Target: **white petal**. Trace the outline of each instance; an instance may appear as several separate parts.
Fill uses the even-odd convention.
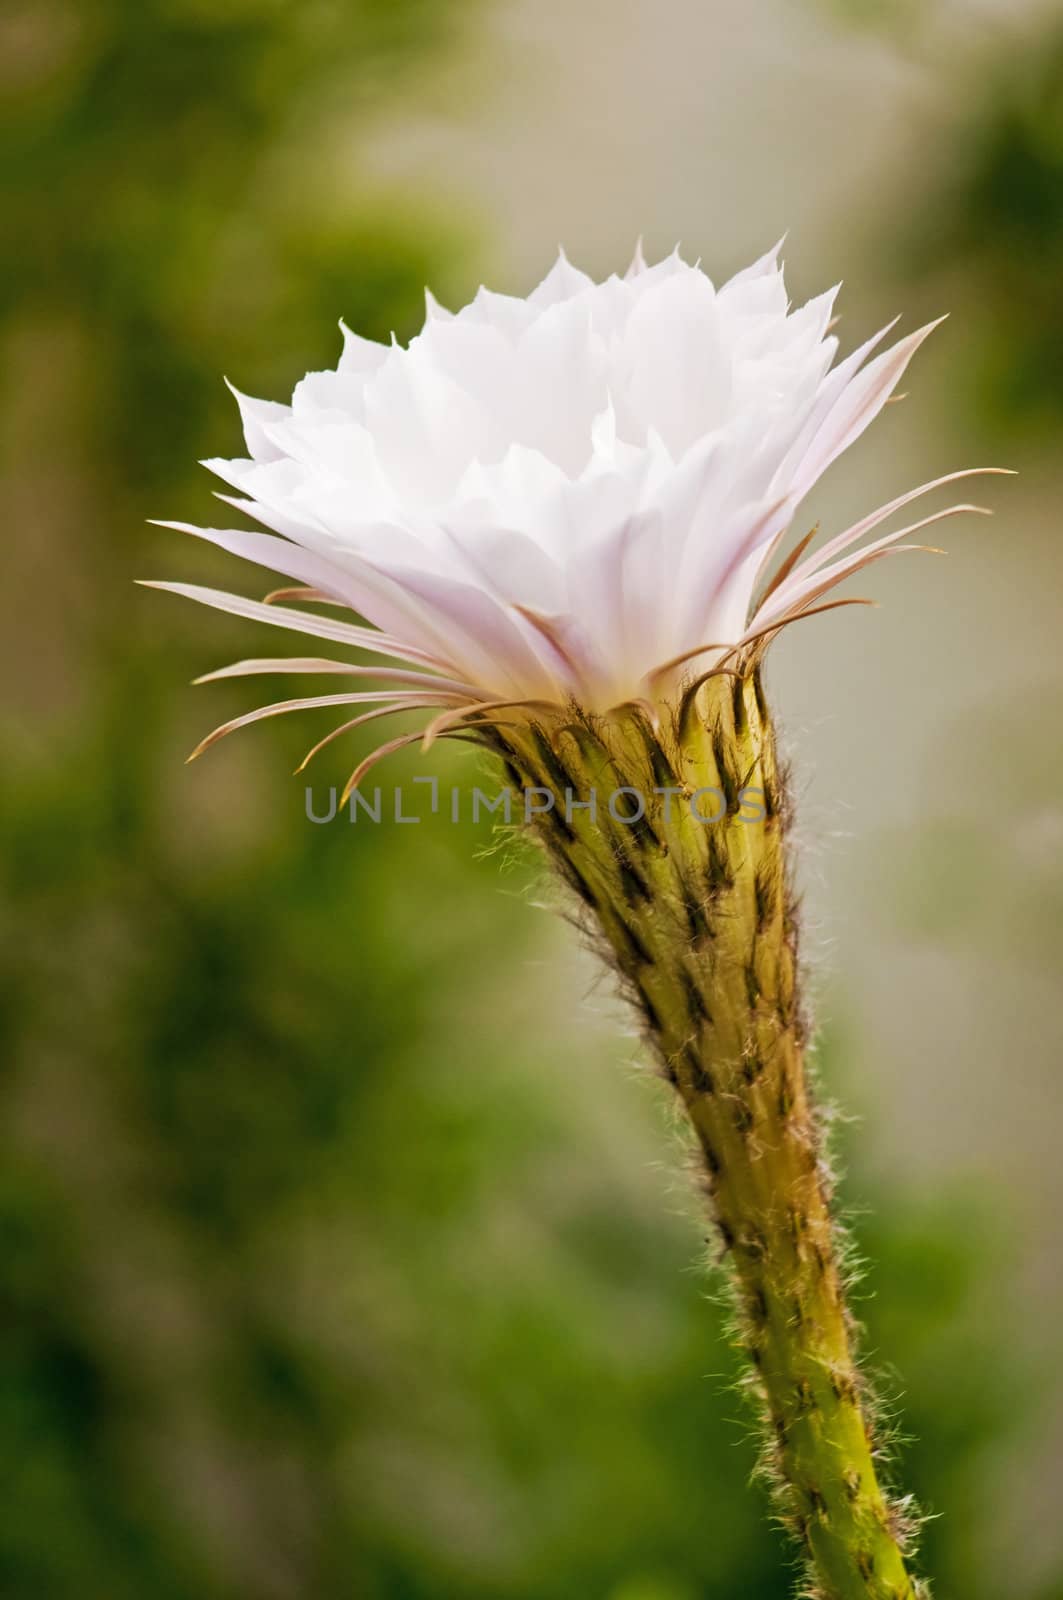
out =
[[[676,459],[695,441],[722,422],[731,390],[731,368],[723,343],[715,293],[706,277],[692,270],[656,284],[642,295],[631,314],[626,334],[626,379],[621,390],[632,414],[649,419]]]
[[[290,407],[270,401],[257,399],[244,395],[226,379],[226,383],[237,402],[241,417],[245,439],[252,458],[263,461],[277,460],[282,453],[274,448],[266,436],[265,425],[285,419],[290,413]]]
[[[643,251],[643,240],[641,234],[637,241],[631,262],[625,274],[625,279],[629,280],[638,276],[646,270],[647,265]]]
[[[778,259],[787,236],[783,235],[773,247],[749,266],[734,274],[721,289],[721,295],[731,289],[781,274]]]
[[[244,530],[204,528],[188,523],[149,518],[153,525],[191,534],[276,573],[295,578],[328,594],[359,611],[357,587],[348,576],[305,548],[286,539]]]
[[[557,261],[547,275],[528,297],[528,304],[539,309],[549,307],[570,299],[585,290],[593,288],[593,280],[583,272],[571,265],[563,249],[559,249]]]
[[[382,630],[186,585],[167,586],[224,610],[439,671],[471,701],[583,697],[594,711],[640,695],[657,665],[745,635],[755,593],[803,495],[881,410],[928,328],[877,354],[887,328],[841,361],[831,327],[836,289],[791,310],[777,247],[717,288],[678,251],[649,266],[639,245],[627,274],[596,284],[561,255],[528,298],[481,291],[453,315],[426,293],[424,328],[406,347],[361,339],[346,328],[337,370],[307,373],[286,407],[237,394],[250,455],[207,463],[235,492],[222,496],[272,533],[186,529],[308,587],[277,599],[329,597]],[[769,625],[900,543],[903,531],[859,550],[861,538],[925,490],[905,494],[809,553],[799,548],[760,608]]]
[[[197,685],[238,677],[278,674],[312,674],[339,675],[371,678],[376,681],[434,692],[474,696],[478,692],[475,686],[456,680],[428,673],[381,667],[377,665],[363,666],[321,658],[282,657],[278,658],[255,658],[237,662],[198,677],[195,681]]]
[[[390,639],[376,630],[336,621],[332,618],[269,605],[225,592],[197,585],[149,580],[136,580],[143,586],[181,595],[206,605],[247,619],[261,622],[399,659],[424,662],[433,660],[416,647]]]
[[[424,292],[425,296],[426,322],[433,321],[452,321],[455,315],[444,307],[440,303],[426,286]]]
[[[570,566],[569,607],[581,618],[602,659],[612,664],[612,700],[619,703],[633,679],[633,670],[642,663],[654,663],[668,629],[661,619],[661,589],[667,592],[673,586],[667,564],[662,560],[663,530],[659,511],[648,511],[621,519],[592,539],[581,541],[574,550]]]
[[[530,695],[548,694],[553,684],[544,663],[543,652],[534,647],[527,629],[520,627],[500,603],[472,583],[462,582],[428,571],[380,563],[379,572],[424,604],[437,621],[441,634],[445,629],[452,660],[460,665],[472,680],[482,684],[491,699],[525,691]]]
[[[899,382],[916,350],[943,319],[939,319],[910,335],[871,362],[853,377],[828,412],[811,442],[797,475],[797,482],[803,492],[807,492],[832,462],[860,436],[879,413]]]
[[[391,347],[378,341],[365,339],[350,329],[342,319],[339,324],[343,335],[343,350],[338,367],[339,372],[345,374],[367,374],[376,370],[388,356]]]

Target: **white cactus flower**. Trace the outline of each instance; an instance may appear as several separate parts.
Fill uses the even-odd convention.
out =
[[[197,528],[169,522],[299,583],[260,602],[191,585],[157,584],[218,608],[389,659],[387,667],[311,658],[242,661],[209,677],[270,672],[342,673],[372,679],[378,688],[271,704],[215,732],[303,706],[370,706],[356,721],[412,708],[436,710],[433,733],[521,702],[576,703],[593,713],[633,700],[658,709],[693,677],[813,609],[844,578],[929,523],[972,507],[955,505],[868,544],[858,544],[872,529],[926,491],[968,474],[955,473],[900,496],[808,555],[806,546],[770,579],[772,558],[809,489],[882,409],[933,323],[874,356],[887,328],[839,363],[831,323],[836,290],[791,310],[777,248],[719,288],[676,253],[649,267],[639,252],[626,275],[595,283],[562,255],[526,300],[482,290],[454,316],[428,298],[425,328],[406,347],[370,342],[346,330],[337,370],[309,374],[296,386],[290,406],[238,396],[249,456],[205,463],[237,492],[222,497],[272,533]],[[348,608],[371,626],[277,602],[292,599]]]
[[[779,563],[774,560],[803,497],[884,406],[929,327],[876,354],[883,333],[835,365],[831,292],[791,312],[775,251],[719,288],[676,255],[596,285],[563,257],[527,300],[481,292],[454,317],[429,302],[426,324],[407,348],[380,346],[348,334],[338,370],[306,376],[287,407],[239,397],[250,458],[209,463],[237,492],[229,500],[271,533],[187,529],[298,583],[258,602],[185,584],[160,585],[245,617],[284,626],[362,652],[359,662],[313,658],[241,661],[209,678],[271,672],[340,673],[364,682],[352,692],[281,701],[226,723],[199,746],[258,719],[314,706],[355,708],[311,752],[364,721],[411,710],[428,724],[381,744],[351,773],[340,806],[374,760],[405,743],[455,735],[487,746],[525,802],[524,823],[563,884],[571,914],[610,965],[640,1021],[651,1057],[677,1096],[700,1152],[699,1184],[724,1247],[750,1395],[762,1419],[762,1471],[808,1562],[801,1593],[857,1600],[927,1596],[910,1569],[912,1506],[882,1487],[832,1214],[830,1172],[805,1068],[808,1026],[800,988],[799,912],[792,871],[789,797],[759,659],[781,627],[842,600],[823,600],[842,580],[930,523],[972,507],[955,505],[866,542],[873,530],[928,490],[969,474],[955,473],[900,496],[811,551],[811,534]],[[354,621],[282,602],[354,611]]]

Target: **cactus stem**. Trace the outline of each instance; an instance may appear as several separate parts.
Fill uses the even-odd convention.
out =
[[[662,1077],[672,1086],[695,1134],[705,1192],[726,1259],[735,1307],[736,1343],[749,1364],[748,1382],[763,1420],[762,1473],[771,1485],[778,1515],[806,1551],[809,1594],[820,1600],[915,1600],[925,1593],[908,1572],[899,1512],[880,1483],[865,1386],[857,1368],[837,1226],[831,1215],[831,1179],[806,1068],[806,1026],[799,990],[798,911],[791,884],[787,846],[790,804],[759,668],[752,662],[742,674],[710,676],[656,732],[636,710],[592,721],[577,713],[563,724],[506,728],[504,758],[522,783],[554,792],[556,808],[534,822],[542,845],[579,903],[580,914],[637,1009]],[[609,785],[643,796],[646,808],[607,806]],[[599,800],[595,811],[567,809],[565,792],[587,798],[593,788]]]

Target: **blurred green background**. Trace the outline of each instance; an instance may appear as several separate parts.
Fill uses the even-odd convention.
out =
[[[146,517],[217,518],[197,456],[240,453],[235,409],[220,379],[280,399],[305,370],[335,361],[338,317],[373,337],[416,332],[427,280],[444,301],[467,297],[483,276],[521,293],[547,268],[558,236],[593,271],[621,266],[639,229],[662,251],[679,238],[719,276],[790,228],[795,297],[845,274],[848,341],[897,311],[957,313],[912,379],[913,396],[816,504],[828,525],[936,472],[1001,455],[1024,471],[995,525],[950,534],[951,564],[881,568],[885,613],[828,620],[780,646],[772,677],[802,775],[810,954],[821,999],[825,1082],[862,1119],[842,1130],[855,1231],[873,1266],[861,1291],[872,1359],[903,1416],[903,1478],[933,1513],[923,1548],[940,1597],[1055,1600],[1063,1596],[1059,1361],[1059,969],[1063,939],[1058,532],[1051,489],[1063,403],[1063,23],[1057,8],[1013,5],[631,4],[562,0],[10,0],[0,16],[1,468],[7,529],[1,998],[0,1594],[21,1600],[784,1600],[788,1558],[746,1485],[754,1454],[671,1118],[592,967],[538,902],[534,864],[489,853],[488,829],[311,827],[291,771],[312,730],[275,723],[231,741],[189,770],[181,758],[206,728],[254,702],[237,684],[190,690],[195,674],[258,648],[255,629],[131,587],[137,575],[267,586],[217,553],[144,525]],[[320,783],[346,776],[347,752],[323,756]]]

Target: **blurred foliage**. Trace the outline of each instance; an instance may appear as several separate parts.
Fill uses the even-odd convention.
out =
[[[282,725],[185,776],[178,760],[209,714],[183,685],[194,672],[246,647],[246,629],[130,589],[143,569],[204,573],[220,558],[142,529],[146,515],[211,515],[192,459],[237,445],[221,369],[252,392],[273,393],[335,353],[336,316],[377,337],[416,326],[422,285],[463,281],[458,236],[440,213],[374,196],[356,181],[359,128],[445,40],[461,12],[433,1],[15,0],[0,18],[3,408],[0,463],[13,527],[8,665],[0,934],[3,1316],[0,1320],[0,1592],[14,1600],[347,1600],[783,1600],[785,1561],[746,1485],[753,1452],[697,1257],[697,1229],[670,1210],[653,1164],[674,1158],[656,1102],[573,1033],[553,1036],[546,919],[533,914],[470,829],[312,827],[286,774],[309,737]],[[909,1475],[937,1495],[927,1549],[943,1588],[981,1600],[964,1514],[981,1453],[1017,1397],[987,1359],[995,1337],[971,1312],[986,1266],[970,1213],[899,1216],[893,1199],[870,1236],[887,1319],[874,1325],[908,1383]]]
[[[1063,30],[1056,21],[1050,29],[1016,29],[1014,38],[993,33],[958,76],[954,109],[945,132],[923,163],[914,205],[918,221],[907,242],[907,265],[920,275],[948,272],[958,284],[967,333],[968,377],[965,399],[972,415],[997,436],[1006,428],[1029,445],[1054,439],[1063,415],[1063,225]]]
[[[160,795],[89,748],[70,752],[92,780],[92,799],[54,772],[8,792],[3,820],[11,848],[4,884],[9,1145],[0,1200],[6,1303],[0,1354],[0,1455],[13,1468],[0,1519],[0,1569],[13,1596],[325,1596],[649,1600],[788,1594],[782,1555],[746,1485],[753,1454],[729,1356],[697,1272],[695,1229],[663,1209],[641,1169],[671,1151],[647,1097],[615,1080],[619,1122],[594,1104],[616,1066],[538,1060],[533,1001],[511,992],[526,980],[527,909],[492,889],[497,863],[476,870],[467,834],[441,861],[428,829],[407,840],[335,826],[264,837],[232,873],[190,866],[159,822]],[[1000,1439],[1012,1402],[991,1359],[997,1336],[970,1314],[991,1235],[967,1245],[974,1206],[947,1215],[891,1214],[869,1231],[876,1285],[889,1286],[872,1331],[906,1375],[906,1421],[919,1441],[904,1469],[946,1515],[927,1535],[932,1568],[979,1595],[964,1515],[984,1450]],[[473,969],[478,992],[506,995],[523,1026],[507,1041],[505,1017],[473,1020],[463,999]],[[410,903],[414,894],[466,909],[461,922]]]
[[[994,952],[997,962],[1009,961],[1028,975],[1042,973],[1051,980],[1057,969],[1056,934],[1063,922],[1063,821],[1057,800],[1063,786],[1063,755],[1057,743],[1040,738],[1040,729],[1063,722],[1063,694],[1057,685],[1046,681],[1023,700],[986,689],[973,709],[938,731],[919,777],[921,792],[929,798],[920,830],[902,843],[899,829],[880,841],[880,859],[891,864],[876,887],[876,902],[909,939],[946,942],[951,951],[962,948]],[[935,782],[947,773],[947,806],[940,797]]]
[[[871,27],[888,30],[911,30],[925,15],[927,8],[926,0],[815,0],[819,7],[827,13],[858,27]]]

